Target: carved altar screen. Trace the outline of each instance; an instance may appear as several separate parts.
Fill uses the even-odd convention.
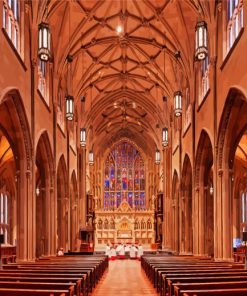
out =
[[[105,170],[104,193],[104,209],[111,209],[118,208],[123,200],[126,200],[132,208],[141,209],[146,209],[145,194],[145,171],[144,162],[139,152],[133,145],[126,141],[122,141],[114,146],[107,157],[105,163]]]

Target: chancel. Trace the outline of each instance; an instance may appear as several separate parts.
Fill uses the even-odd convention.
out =
[[[247,295],[247,58],[247,34],[246,30],[247,0],[6,0],[0,0],[0,44],[1,52],[0,75],[0,295],[64,296],[139,295],[183,296],[194,295]]]

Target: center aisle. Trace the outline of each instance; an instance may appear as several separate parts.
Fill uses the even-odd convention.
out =
[[[118,260],[114,261],[109,261],[109,269],[102,278],[100,282],[97,286],[92,295],[95,296],[111,296],[122,295],[137,296],[150,295],[154,296],[158,295],[155,290],[152,286],[141,267],[140,261],[132,260]]]

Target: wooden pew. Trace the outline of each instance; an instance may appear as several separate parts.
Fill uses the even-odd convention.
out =
[[[31,282],[0,282],[0,288],[11,288],[20,290],[24,289],[41,290],[57,290],[55,291],[64,290],[68,290],[69,292],[68,296],[74,296],[75,294],[75,284],[69,283],[49,283],[35,282],[37,283]],[[81,294],[79,293],[75,295],[79,295],[78,296]]]
[[[67,268],[62,267],[58,268],[46,267],[41,267],[39,268],[30,266],[29,268],[25,268],[7,269],[0,270],[0,274],[5,273],[5,274],[9,273],[16,273],[14,274],[21,273],[37,273],[44,274],[48,273],[53,274],[58,274],[71,275],[76,274],[81,276],[82,280],[84,280],[86,276],[86,282],[90,285],[90,289],[96,285],[95,278],[95,274],[93,273],[93,269],[87,268],[80,268],[74,269],[71,267],[65,267]]]
[[[52,289],[47,290],[43,290],[35,289],[37,290],[29,289],[24,289],[6,288],[0,288],[0,295],[9,296],[69,296],[69,293],[71,293],[67,290],[50,290]]]
[[[44,277],[49,278],[47,277],[54,278],[66,278],[68,283],[72,278],[72,280],[75,278],[81,280],[82,284],[81,283],[81,288],[83,295],[87,295],[90,291],[91,290],[90,288],[89,277],[86,277],[85,274],[79,273],[71,273],[73,274],[65,273],[55,273],[47,271],[45,272],[40,272],[32,271],[32,270],[28,272],[19,270],[12,270],[14,271],[3,272],[5,271],[0,271],[0,278],[5,277],[11,278],[26,277],[35,277],[38,279]]]
[[[241,282],[239,281],[247,282],[247,275],[241,276],[233,276],[229,275],[228,277],[226,276],[221,277],[223,276],[214,277],[216,276],[211,277],[209,274],[208,276],[202,277],[181,277],[183,278],[171,277],[172,278],[167,277],[168,295],[174,295],[174,287],[176,284],[189,283],[205,283],[212,282],[210,283],[217,282],[227,282],[232,281]]]
[[[38,287],[39,283],[43,290],[47,290],[46,286],[54,290],[58,290],[56,287],[64,288],[73,287],[73,296],[74,292],[78,296],[82,293],[82,294],[86,296],[93,288],[108,266],[108,261],[106,256],[62,256],[60,257],[51,257],[40,260],[34,263],[33,262],[21,263],[12,263],[4,265],[4,269],[0,271],[0,287],[4,284],[6,289],[12,283],[17,290],[18,285],[27,289],[30,284],[35,291],[40,289]]]
[[[188,292],[189,295],[201,295],[207,295],[203,292],[213,290],[215,294],[208,292],[212,295],[236,295],[234,294],[229,294],[229,290],[239,291],[237,295],[247,295],[240,289],[247,289],[247,271],[243,270],[243,265],[226,262],[214,262],[206,258],[202,260],[199,258],[170,256],[172,257],[158,256],[155,258],[151,256],[143,256],[141,260],[143,269],[155,287],[160,290],[161,295],[180,296]],[[167,295],[166,292],[170,292]],[[182,282],[180,282],[180,277]]]
[[[21,269],[31,269],[29,268],[36,269],[47,269],[52,270],[50,269],[57,270],[62,269],[68,271],[66,270],[71,270],[75,271],[77,269],[82,271],[82,270],[86,272],[86,271],[90,270],[91,276],[90,274],[91,282],[91,286],[95,288],[96,284],[99,280],[105,270],[106,269],[102,269],[102,265],[100,268],[94,263],[93,262],[87,263],[76,262],[72,264],[68,262],[68,263],[59,261],[59,262],[44,263],[44,262],[40,264],[40,262],[36,263],[15,264],[11,264],[5,265],[2,267],[5,269],[14,269],[12,268]]]
[[[159,268],[155,269],[155,271],[151,280],[154,286],[155,287],[156,287],[158,292],[161,287],[162,277],[162,275],[167,273],[170,272],[170,273],[174,271],[175,272],[183,272],[190,271],[195,273],[197,272],[206,271],[204,272],[211,271],[218,272],[228,270],[232,270],[230,266],[224,267],[219,265],[211,266],[207,266],[201,265],[203,266],[197,265],[192,266],[190,265],[183,265],[182,267],[180,266],[176,266],[163,268]]]
[[[235,296],[246,296],[247,294],[247,288],[241,288],[237,289],[223,289],[205,290],[182,290],[181,292],[183,296],[230,296],[228,295]]]
[[[75,292],[74,294],[79,295],[83,294],[83,296],[86,295],[85,288],[82,286],[81,281],[79,278],[63,278],[55,277],[57,278],[49,277],[40,277],[38,274],[38,277],[32,276],[34,277],[25,277],[24,275],[22,276],[14,276],[10,277],[4,276],[0,276],[0,287],[2,282],[15,282],[22,283],[20,282],[26,283],[30,282],[35,283],[45,283],[50,285],[51,284],[67,283],[75,285],[74,286]]]
[[[214,289],[212,290],[219,289],[233,289],[246,288],[247,290],[247,281],[240,282],[238,281],[233,282],[231,278],[231,282],[226,282],[228,281],[222,282],[214,282],[196,283],[197,282],[192,283],[188,283],[174,284],[174,295],[177,296],[182,296],[181,290],[201,290],[205,289],[209,290]]]
[[[161,293],[161,295],[166,295],[166,291],[168,290],[168,279],[173,278],[171,277],[176,277],[176,279],[178,282],[180,278],[183,278],[188,277],[192,279],[199,277],[203,277],[207,278],[209,277],[213,278],[222,277],[228,278],[230,282],[232,276],[236,275],[239,276],[244,275],[242,276],[247,276],[247,271],[236,272],[232,272],[232,270],[228,272],[226,271],[219,272],[219,271],[215,273],[215,272],[208,271],[204,272],[199,272],[193,273],[195,272],[182,273],[176,272],[178,273],[168,273],[164,275],[162,275],[163,279]]]

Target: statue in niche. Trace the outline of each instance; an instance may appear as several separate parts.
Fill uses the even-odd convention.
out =
[[[93,220],[92,216],[89,216],[87,224],[88,225],[86,226],[91,228],[93,225]]]
[[[153,194],[150,200],[150,204],[151,210],[155,210],[155,208],[156,196],[154,195]]]
[[[101,208],[101,201],[99,197],[98,196],[94,196],[94,204],[95,210],[97,210]]]

